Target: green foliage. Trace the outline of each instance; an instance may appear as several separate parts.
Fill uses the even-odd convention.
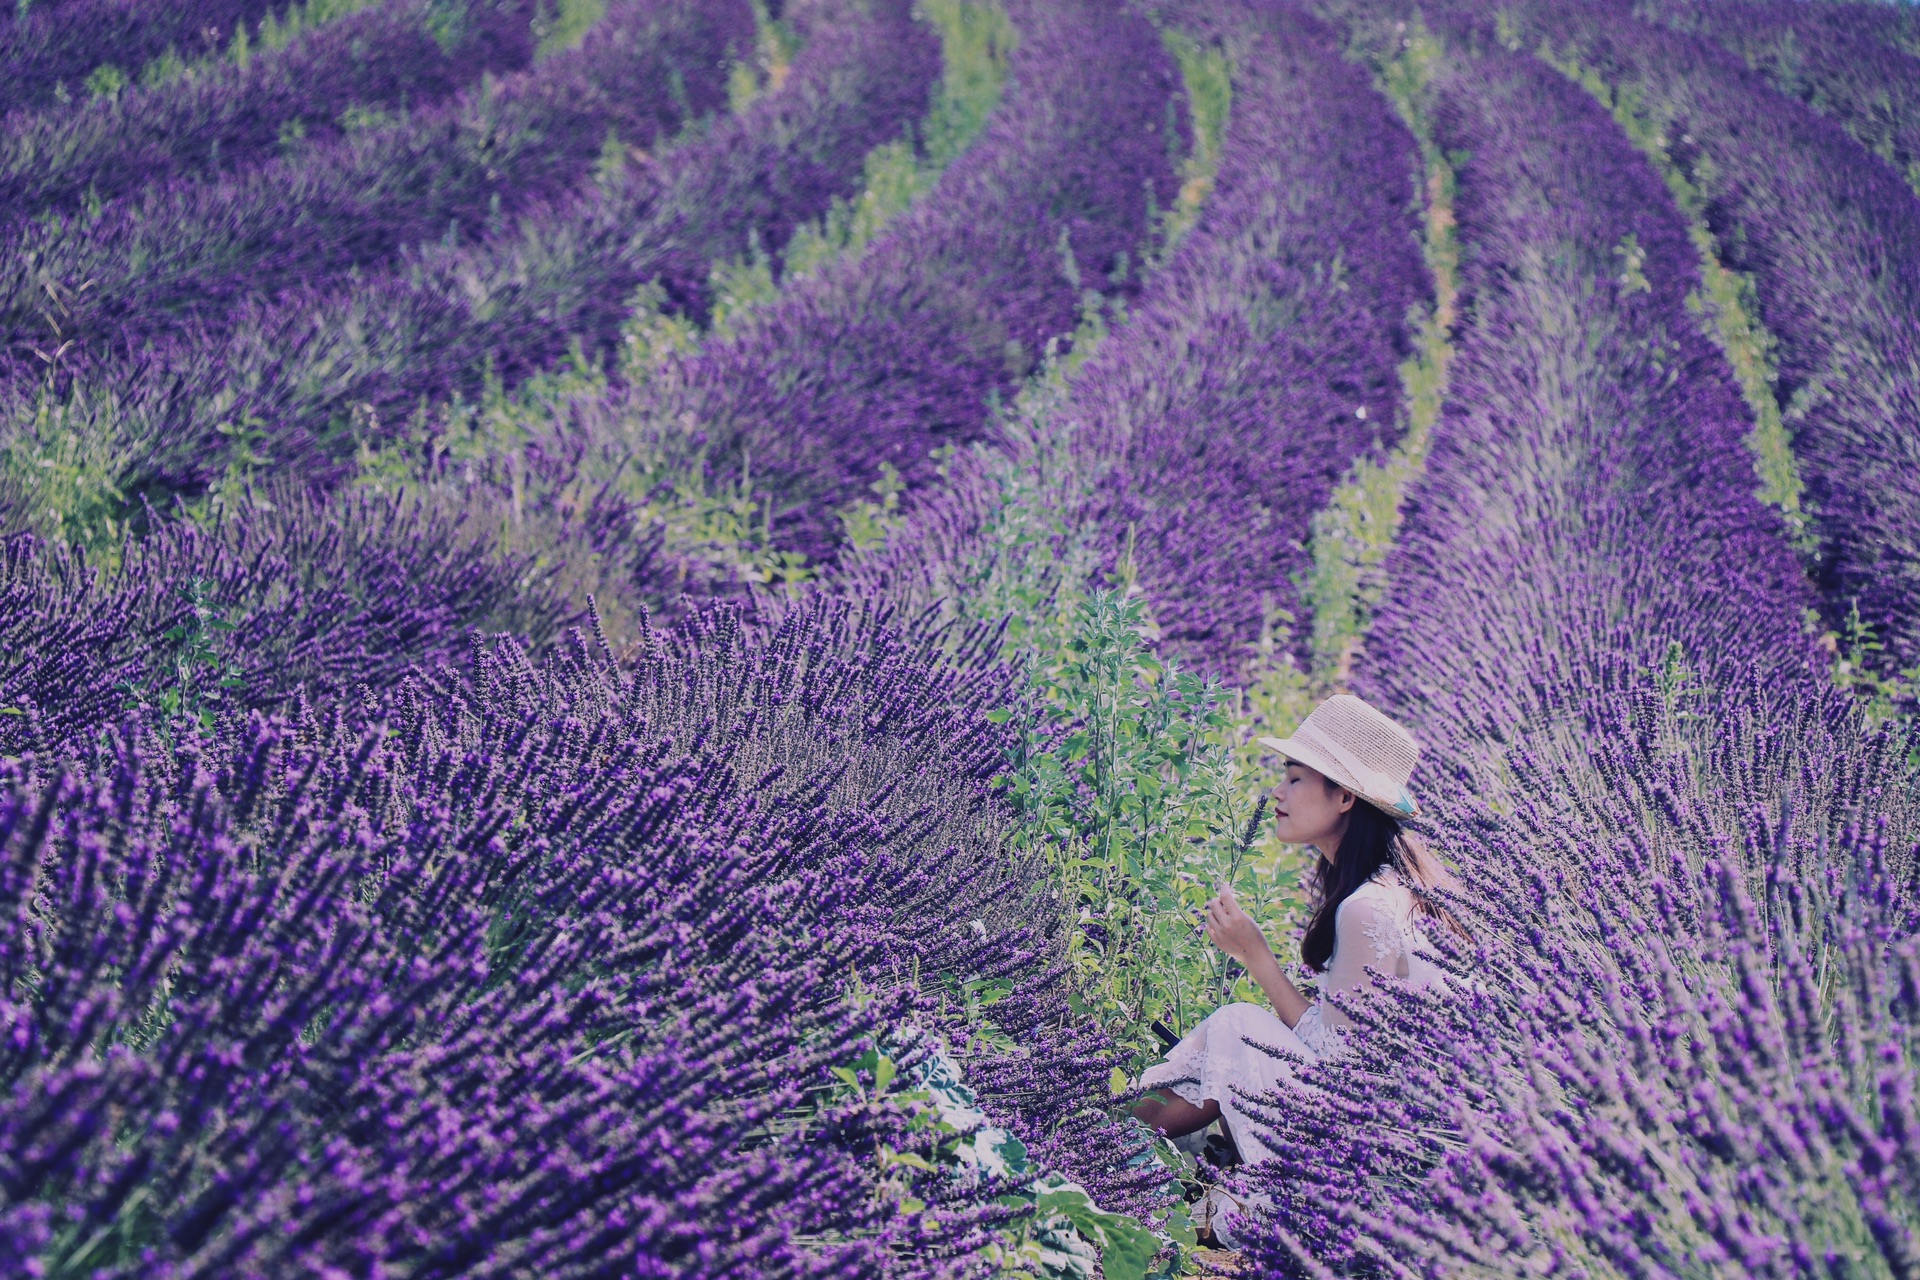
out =
[[[1100,1273],[1108,1280],[1144,1280],[1161,1245],[1159,1240],[1133,1217],[1099,1210],[1083,1190],[1073,1185],[1057,1185],[1038,1192],[1034,1198],[1034,1224],[1044,1229],[1050,1219],[1063,1219],[1082,1238],[1099,1250]],[[1035,1239],[1037,1260],[1058,1274],[1082,1275],[1082,1271],[1063,1258],[1058,1262],[1047,1255],[1065,1253],[1057,1247],[1049,1250],[1044,1239]],[[1038,1234],[1029,1229],[1029,1240]]]
[[[1254,849],[1265,807],[1264,788],[1249,786],[1240,751],[1244,741],[1223,687],[1153,656],[1142,600],[1103,590],[1087,597],[1074,613],[1072,633],[1060,650],[1031,657],[1027,676],[1037,713],[1021,719],[1018,748],[1003,786],[1024,818],[1023,838],[1047,848],[1077,926],[1067,943],[1067,959],[1076,979],[1075,1011],[1092,1015],[1133,1055],[1135,1072],[1160,1054],[1151,1023],[1160,1021],[1178,1034],[1242,990],[1235,967],[1204,936],[1199,908],[1224,885],[1231,885],[1248,911],[1271,934],[1285,927],[1290,901],[1284,876]]]
[[[998,0],[921,0],[918,15],[936,26],[941,42],[943,62],[942,80],[920,136],[927,166],[937,174],[971,144],[1000,100],[1011,55],[1018,43],[1018,34]]]
[[[380,0],[309,0],[306,5],[291,5],[282,16],[269,12],[261,21],[256,36],[258,45],[264,50],[275,51],[284,49],[303,33],[371,7]],[[469,0],[442,0],[431,11],[429,22],[447,20],[440,15],[457,14],[464,17]]]
[[[1385,460],[1362,457],[1311,523],[1312,570],[1302,588],[1314,620],[1310,646],[1314,686],[1324,694],[1344,689],[1373,612],[1387,589],[1384,565],[1397,539],[1405,493],[1424,471],[1433,431],[1445,399],[1457,306],[1459,254],[1453,210],[1455,190],[1454,166],[1435,143],[1431,122],[1431,85],[1442,48],[1417,19],[1389,54],[1372,56],[1377,82],[1416,139],[1423,159],[1425,207],[1424,254],[1435,285],[1435,309],[1419,319],[1415,353],[1399,367],[1405,434]]]
[[[1200,212],[1216,181],[1231,110],[1233,64],[1223,49],[1202,45],[1175,28],[1162,31],[1162,41],[1179,66],[1189,113],[1192,147],[1181,161],[1181,185],[1173,205],[1161,215],[1158,260],[1163,263],[1197,223]],[[1170,145],[1178,144],[1177,136],[1169,136]]]
[[[113,64],[100,64],[86,77],[84,84],[93,100],[117,98],[120,92],[129,82],[126,73]]]
[[[244,21],[236,26],[235,33],[227,53],[228,60],[238,67],[244,69],[250,66],[253,50],[253,39],[246,25]]]
[[[1920,704],[1920,663],[1891,675],[1882,674],[1871,655],[1884,651],[1871,625],[1861,618],[1856,598],[1851,604],[1844,631],[1824,633],[1822,643],[1835,657],[1833,678],[1836,685],[1853,690],[1863,698],[1868,723],[1878,725],[1904,715],[1911,716]]]
[[[891,462],[883,461],[880,465],[881,477],[870,486],[878,500],[859,500],[838,513],[842,522],[847,542],[856,552],[883,544],[897,520],[905,484],[897,468]]]
[[[802,279],[818,273],[828,262],[859,254],[891,222],[906,211],[931,185],[931,175],[909,142],[897,140],[874,149],[864,160],[862,191],[850,201],[835,197],[826,215],[796,227],[783,253],[784,270],[789,278]]]
[[[243,684],[243,669],[229,652],[228,637],[239,625],[226,617],[224,608],[210,595],[208,582],[196,576],[185,586],[175,588],[189,609],[188,619],[169,628],[162,639],[173,648],[170,678],[140,682],[125,681],[119,686],[129,710],[148,706],[161,714],[164,734],[170,735],[176,721],[210,730],[215,722],[220,692]]]
[[[1652,284],[1645,274],[1646,252],[1635,235],[1629,232],[1613,250],[1614,256],[1620,260],[1621,270],[1616,282],[1625,293],[1652,292]]]
[[[710,283],[713,299],[710,332],[723,339],[737,332],[740,319],[777,299],[781,291],[774,277],[773,266],[756,230],[749,233],[749,249],[745,255],[715,263],[710,272]]]
[[[396,122],[399,118],[398,114],[358,104],[351,104],[341,112],[337,120],[338,127],[345,133],[351,134],[383,128]]]
[[[169,46],[164,52],[149,61],[139,72],[139,84],[144,88],[155,88],[172,82],[183,77],[189,71],[189,64],[181,58],[173,47]]]
[[[107,434],[88,427],[85,413],[73,415],[82,425],[72,425],[68,412],[74,405],[43,388],[30,421],[14,425],[0,440],[0,505],[9,531],[29,531],[45,539],[61,541],[83,548],[96,563],[116,564],[134,505],[121,480],[124,460],[110,452]]]
[[[737,62],[730,68],[728,86],[730,108],[736,114],[742,113],[764,94],[776,92],[783,88],[791,72],[792,61],[799,48],[798,38],[790,23],[772,18],[762,0],[753,0],[752,6],[756,35],[752,61]]]
[[[543,58],[578,47],[588,33],[606,14],[606,0],[559,0],[550,7],[543,3],[533,26],[536,42],[536,58]]]

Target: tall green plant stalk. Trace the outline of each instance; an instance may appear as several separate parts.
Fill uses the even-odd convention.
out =
[[[1076,924],[1067,944],[1067,959],[1076,979],[1075,1011],[1092,1016],[1132,1054],[1134,1073],[1164,1048],[1152,1028],[1156,1022],[1177,1034],[1235,994],[1257,999],[1200,930],[1200,907],[1223,886],[1231,886],[1263,928],[1276,935],[1287,921],[1288,895],[1276,892],[1274,868],[1255,852],[1266,802],[1240,762],[1241,734],[1224,687],[1152,654],[1144,602],[1118,591],[1095,591],[1072,611],[1072,634],[1059,651],[1030,658],[1027,680],[1035,701],[1004,784],[1025,817],[1024,839],[1045,846]]]

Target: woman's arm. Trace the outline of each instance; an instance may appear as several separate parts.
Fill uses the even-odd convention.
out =
[[[1230,888],[1224,888],[1221,894],[1207,904],[1207,934],[1213,943],[1247,969],[1249,975],[1266,995],[1278,1015],[1290,1028],[1297,1025],[1311,1004],[1282,971],[1267,940],[1255,922],[1239,906]]]

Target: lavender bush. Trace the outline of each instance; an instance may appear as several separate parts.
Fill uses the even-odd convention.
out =
[[[296,696],[322,697],[391,684],[413,666],[435,667],[465,652],[472,629],[505,630],[542,644],[567,620],[565,567],[496,553],[480,521],[455,519],[405,500],[356,495],[325,502],[282,486],[201,529],[184,520],[158,521],[151,536],[127,543],[118,566],[103,570],[63,547],[20,534],[7,543],[5,658],[0,674],[0,752],[60,757],[135,706],[161,707],[187,719],[282,705]]]
[[[1147,292],[1129,324],[1084,370],[1065,412],[1092,474],[1105,473],[1082,523],[1104,532],[1106,567],[1127,554],[1167,645],[1215,674],[1244,684],[1263,635],[1308,624],[1294,581],[1304,573],[1307,523],[1357,455],[1382,450],[1396,436],[1396,364],[1409,353],[1408,319],[1427,291],[1413,214],[1418,160],[1411,140],[1359,70],[1343,61],[1331,31],[1296,10],[1273,5],[1237,54],[1234,107],[1215,192],[1193,235]]]
[[[1516,12],[1517,35],[1590,72],[1604,92],[1620,94],[1643,128],[1656,134],[1674,165],[1702,192],[1723,262],[1753,277],[1759,321],[1776,340],[1777,393],[1807,485],[1807,500],[1820,540],[1817,570],[1830,627],[1843,632],[1853,608],[1886,647],[1878,665],[1889,674],[1920,664],[1920,637],[1914,632],[1916,576],[1912,435],[1886,426],[1913,418],[1920,360],[1920,198],[1836,124],[1784,99],[1725,50],[1626,18],[1603,6],[1569,3]]]
[[[1835,120],[1911,185],[1920,188],[1920,55],[1873,39],[1869,31],[1802,4],[1716,0],[1705,5],[1660,5],[1636,12],[1720,43],[1765,77],[1775,88]]]
[[[431,106],[487,72],[510,73],[524,68],[533,57],[532,4],[480,4],[450,13],[443,0],[409,0],[348,16],[304,33],[282,51],[237,65],[225,64],[178,81],[128,90],[79,110],[10,114],[0,126],[0,213],[13,217],[107,200],[180,175],[237,172],[291,150],[318,145],[349,131],[384,126],[391,115]]]
[[[1015,989],[994,1011],[1022,1034],[1048,1003],[1045,908],[995,852],[1003,824],[981,785],[999,761],[992,730],[963,707],[990,692],[843,610],[796,615],[778,633],[752,637],[721,617],[681,636],[651,636],[627,663],[584,639],[534,668],[510,646],[480,649],[471,668],[292,720],[237,720],[168,751],[138,724],[115,730],[73,771],[10,765],[4,955],[10,991],[7,1063],[5,1249],[55,1271],[87,1264],[125,1274],[266,1274],[328,1266],[435,1274],[566,1275],[638,1270],[657,1275],[946,1274],[990,1242],[1000,1185],[957,1181],[934,1163],[950,1136],[869,1051],[908,1019],[939,1027],[942,984],[986,976]],[[1038,1109],[1065,1117],[1093,1071],[1035,1056],[1015,1071],[1056,1091]]]

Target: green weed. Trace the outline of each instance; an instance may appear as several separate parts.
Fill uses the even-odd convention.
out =
[[[1213,189],[1222,156],[1232,100],[1232,67],[1228,54],[1223,49],[1202,45],[1176,28],[1162,30],[1162,41],[1179,66],[1188,107],[1192,144],[1186,155],[1179,159],[1181,184],[1172,207],[1161,213],[1157,261],[1164,264],[1197,223],[1201,209]],[[1178,140],[1170,129],[1169,144],[1177,146]]]
[[[1291,919],[1293,882],[1259,845],[1266,788],[1249,784],[1242,749],[1246,740],[1226,689],[1152,653],[1144,603],[1119,591],[1096,591],[1072,612],[1072,633],[1060,650],[1031,655],[1026,679],[1038,712],[1020,723],[1018,748],[1002,785],[1023,816],[1023,839],[1047,851],[1075,924],[1065,955],[1076,978],[1073,1009],[1096,1020],[1132,1054],[1134,1073],[1160,1054],[1156,1022],[1178,1036],[1221,1004],[1254,992],[1241,974],[1204,936],[1199,911],[1222,885],[1230,885],[1269,936],[1278,936]]]
[[[578,47],[596,24],[605,16],[608,0],[559,0],[551,8],[543,4],[533,26],[536,43],[536,58],[541,59]]]
[[[743,113],[759,98],[783,88],[791,72],[792,62],[800,43],[790,23],[772,17],[762,0],[753,0],[752,8],[755,25],[755,43],[751,61],[736,61],[729,70],[728,92],[730,109],[736,115]]]

